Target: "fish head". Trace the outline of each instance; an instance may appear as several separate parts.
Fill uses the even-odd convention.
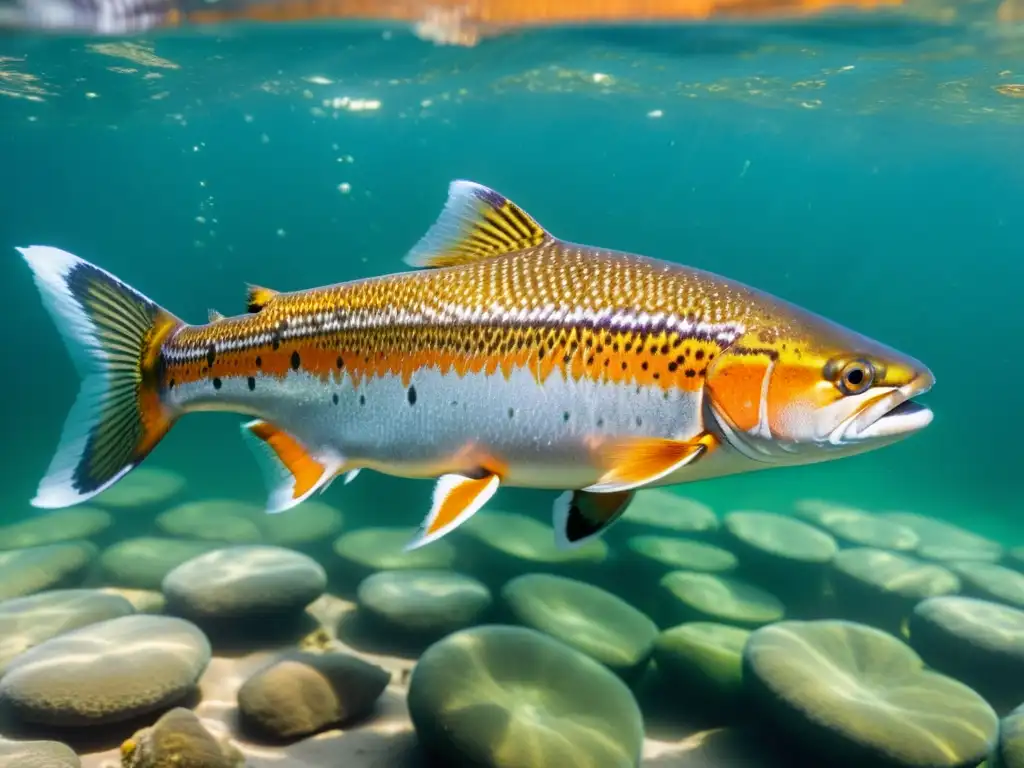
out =
[[[933,420],[932,410],[911,399],[931,389],[935,378],[926,366],[914,358],[818,316],[794,308],[790,314],[769,316],[722,351],[708,368],[705,390],[709,407],[727,441],[750,458],[767,463],[790,464],[810,463],[868,451],[896,442],[922,430]]]

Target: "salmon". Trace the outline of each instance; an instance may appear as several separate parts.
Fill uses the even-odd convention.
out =
[[[268,512],[281,512],[323,490],[339,475],[349,482],[362,470],[435,481],[431,506],[409,547],[419,547],[449,533],[487,503],[500,486],[558,490],[552,512],[557,543],[564,548],[585,544],[620,518],[639,489],[771,468],[825,461],[890,445],[928,426],[933,411],[911,399],[929,390],[935,378],[921,362],[792,304],[734,281],[681,264],[560,240],[508,198],[480,184],[453,181],[442,215],[405,259],[415,270],[293,292],[249,286],[246,313],[228,318],[212,312],[207,324],[189,325],[114,276],[63,250],[43,245],[19,249],[83,376],[82,388],[33,504],[50,509],[78,504],[107,489],[144,460],[181,415],[203,411],[230,411],[248,417],[242,428],[269,481]]]

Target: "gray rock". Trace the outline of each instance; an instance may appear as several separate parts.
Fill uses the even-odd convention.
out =
[[[0,768],[80,768],[81,763],[75,752],[62,743],[53,741],[0,741]]]
[[[139,730],[121,746],[121,768],[245,768],[245,759],[241,752],[227,739],[215,737],[203,725],[194,713],[185,708],[175,708],[166,713],[151,727]]]
[[[102,552],[99,562],[103,576],[110,583],[131,588],[159,590],[166,575],[177,566],[193,558],[217,548],[216,543],[157,537],[141,537],[119,541]]]
[[[96,556],[97,548],[89,542],[78,541],[0,552],[0,600],[30,595],[44,590],[77,585]]]
[[[357,589],[358,607],[378,630],[409,640],[436,640],[453,632],[476,624],[492,605],[491,592],[485,585],[471,577],[446,570],[401,570],[379,572],[363,580]]]

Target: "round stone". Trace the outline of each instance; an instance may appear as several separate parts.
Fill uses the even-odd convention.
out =
[[[113,619],[81,628],[46,641],[15,658],[0,681],[0,702],[25,722],[59,727],[95,725],[124,721],[168,706],[191,693],[210,659],[210,646],[202,632],[192,624],[176,618],[137,615]]]
[[[296,614],[322,595],[326,587],[326,572],[316,561],[296,551],[271,546],[240,546],[216,550],[196,557],[173,569],[163,580],[163,589],[169,612],[198,620],[222,620]]]
[[[256,543],[262,541],[262,534],[256,520],[266,512],[256,505],[234,500],[214,499],[184,503],[161,514],[155,519],[158,526],[164,533],[173,536],[234,544]]]
[[[883,516],[888,519],[912,529],[918,534],[920,541],[916,554],[923,559],[942,562],[971,560],[989,562],[997,562],[1003,556],[1003,547],[997,543],[947,522],[912,513],[894,512]]]
[[[666,690],[677,692],[687,703],[696,702],[699,709],[710,708],[716,713],[729,716],[741,707],[742,659],[743,650],[751,631],[727,625],[707,622],[693,622],[676,626],[661,633],[655,642],[654,657],[658,672],[667,684]]]
[[[813,762],[831,766],[888,766],[903,768],[967,768],[983,761],[997,738],[998,720],[990,706],[970,688],[951,678],[924,669],[922,661],[912,649],[887,632],[844,621],[788,622],[755,630],[743,650],[743,681],[752,715],[767,720],[815,757]]]
[[[78,585],[98,552],[93,543],[76,541],[17,550],[0,552],[0,600],[30,595],[44,590]]]
[[[644,565],[661,571],[678,570],[713,573],[727,573],[736,569],[738,560],[731,552],[716,546],[699,541],[662,536],[637,535],[629,538],[627,546],[631,554]]]
[[[783,604],[771,593],[741,580],[711,574],[677,571],[665,575],[659,582],[665,608],[665,625],[669,626],[692,621],[707,621],[745,627],[755,627],[782,620],[785,610]]]
[[[1024,575],[1015,570],[985,562],[970,561],[950,562],[947,567],[959,577],[962,585],[962,593],[966,596],[989,600],[1006,604],[1018,608],[1024,608]]]
[[[228,739],[211,734],[192,711],[179,707],[171,710],[162,716],[153,726],[139,730],[121,746],[121,768],[244,768],[246,763],[243,755]]]
[[[405,529],[367,528],[342,535],[334,542],[334,551],[342,560],[369,571],[441,569],[450,568],[456,558],[452,544],[443,540],[434,541],[428,546],[408,551],[404,550],[412,538],[410,531]]]
[[[106,530],[113,523],[110,514],[102,510],[85,507],[77,507],[73,509],[60,510],[36,516],[20,522],[0,527],[0,550],[13,550],[81,539],[88,539]]]
[[[136,613],[147,614],[162,614],[166,606],[166,600],[161,592],[152,590],[144,590],[120,587],[102,587],[97,591],[107,594],[121,597],[129,602],[133,607]]]
[[[100,566],[104,577],[109,583],[140,589],[160,589],[165,576],[177,566],[218,547],[215,543],[156,537],[141,537],[119,541],[103,551],[100,557]]]
[[[122,597],[106,594],[97,590],[78,589],[43,592],[32,596],[8,600],[0,603],[0,676],[10,661],[29,649],[51,638],[91,624],[135,613],[133,605]]]
[[[679,495],[669,490],[656,488],[638,491],[623,516],[621,521],[643,526],[659,529],[663,532],[669,532],[696,535],[712,535],[719,529],[719,521],[712,509],[699,501]]]
[[[94,501],[102,506],[110,508],[126,508],[150,506],[166,502],[180,493],[186,484],[184,478],[178,474],[169,470],[153,467],[143,467],[135,469],[111,487],[94,497]]]
[[[926,599],[915,607],[909,622],[910,643],[926,664],[967,684],[987,699],[997,711],[1005,713],[1020,703],[1024,696],[1024,611],[1004,605],[967,597],[948,596]]]
[[[920,562],[910,557],[887,551],[867,548],[856,548],[840,551],[833,563],[832,584],[840,610],[845,617],[881,628],[896,634],[900,634],[904,622],[917,602],[929,597],[956,593],[960,587],[960,582],[956,575],[944,567]]]
[[[391,679],[391,674],[385,670],[349,654],[337,653],[311,653],[294,651],[256,673],[242,685],[238,693],[239,710],[245,722],[265,733],[280,739],[289,739],[309,735],[329,725],[341,725],[367,716]]]
[[[994,768],[1024,768],[1024,703],[1004,718],[1001,726],[999,743],[992,764]]]
[[[634,768],[639,763],[644,737],[642,716],[632,693],[620,679],[595,660],[548,636],[526,628],[491,625],[454,633],[428,648],[415,667],[409,683],[408,707],[423,750],[441,765],[504,768],[527,766],[534,768]]]
[[[601,539],[596,539],[582,546],[570,549],[559,549],[551,526],[520,514],[497,511],[486,511],[476,515],[459,529],[492,552],[513,560],[520,564],[520,571],[524,567],[587,563],[594,564],[604,562],[609,548]]]
[[[0,740],[0,768],[81,768],[81,763],[76,753],[67,746],[59,742],[51,741],[12,741]]]
[[[444,570],[401,570],[380,572],[370,576],[360,583],[357,593],[358,606],[382,631],[408,639],[438,639],[455,631],[469,627],[479,622],[492,605],[492,594],[485,585],[472,577]]]
[[[343,525],[342,514],[324,502],[307,500],[297,506],[283,512],[275,514],[260,513],[259,525],[263,532],[264,539],[267,543],[282,546],[298,546],[324,540],[336,535]]]
[[[836,542],[831,536],[801,521],[778,514],[763,512],[733,512],[724,517],[724,527],[731,540],[737,544],[742,554],[749,552],[779,560],[824,565],[830,562],[837,552]]]
[[[621,599],[597,587],[572,579],[546,574],[527,574],[509,581],[502,590],[503,601],[517,622],[550,635],[600,662],[621,676],[631,678],[645,667],[651,655],[658,628],[648,617]]]
[[[852,547],[866,547],[911,553],[918,547],[920,539],[913,529],[884,517],[843,505],[817,500],[801,500],[796,506],[797,515],[825,530],[843,546]]]

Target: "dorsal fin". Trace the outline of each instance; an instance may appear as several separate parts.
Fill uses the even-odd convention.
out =
[[[247,284],[247,311],[250,313],[258,313],[279,293],[271,289],[251,284]]]
[[[213,323],[224,319],[224,315],[216,310],[212,309],[208,309],[208,322]]]
[[[548,232],[521,208],[496,191],[470,181],[456,180],[450,184],[447,202],[435,224],[407,255],[404,260],[412,266],[434,268],[460,265],[539,246],[554,239]]]

